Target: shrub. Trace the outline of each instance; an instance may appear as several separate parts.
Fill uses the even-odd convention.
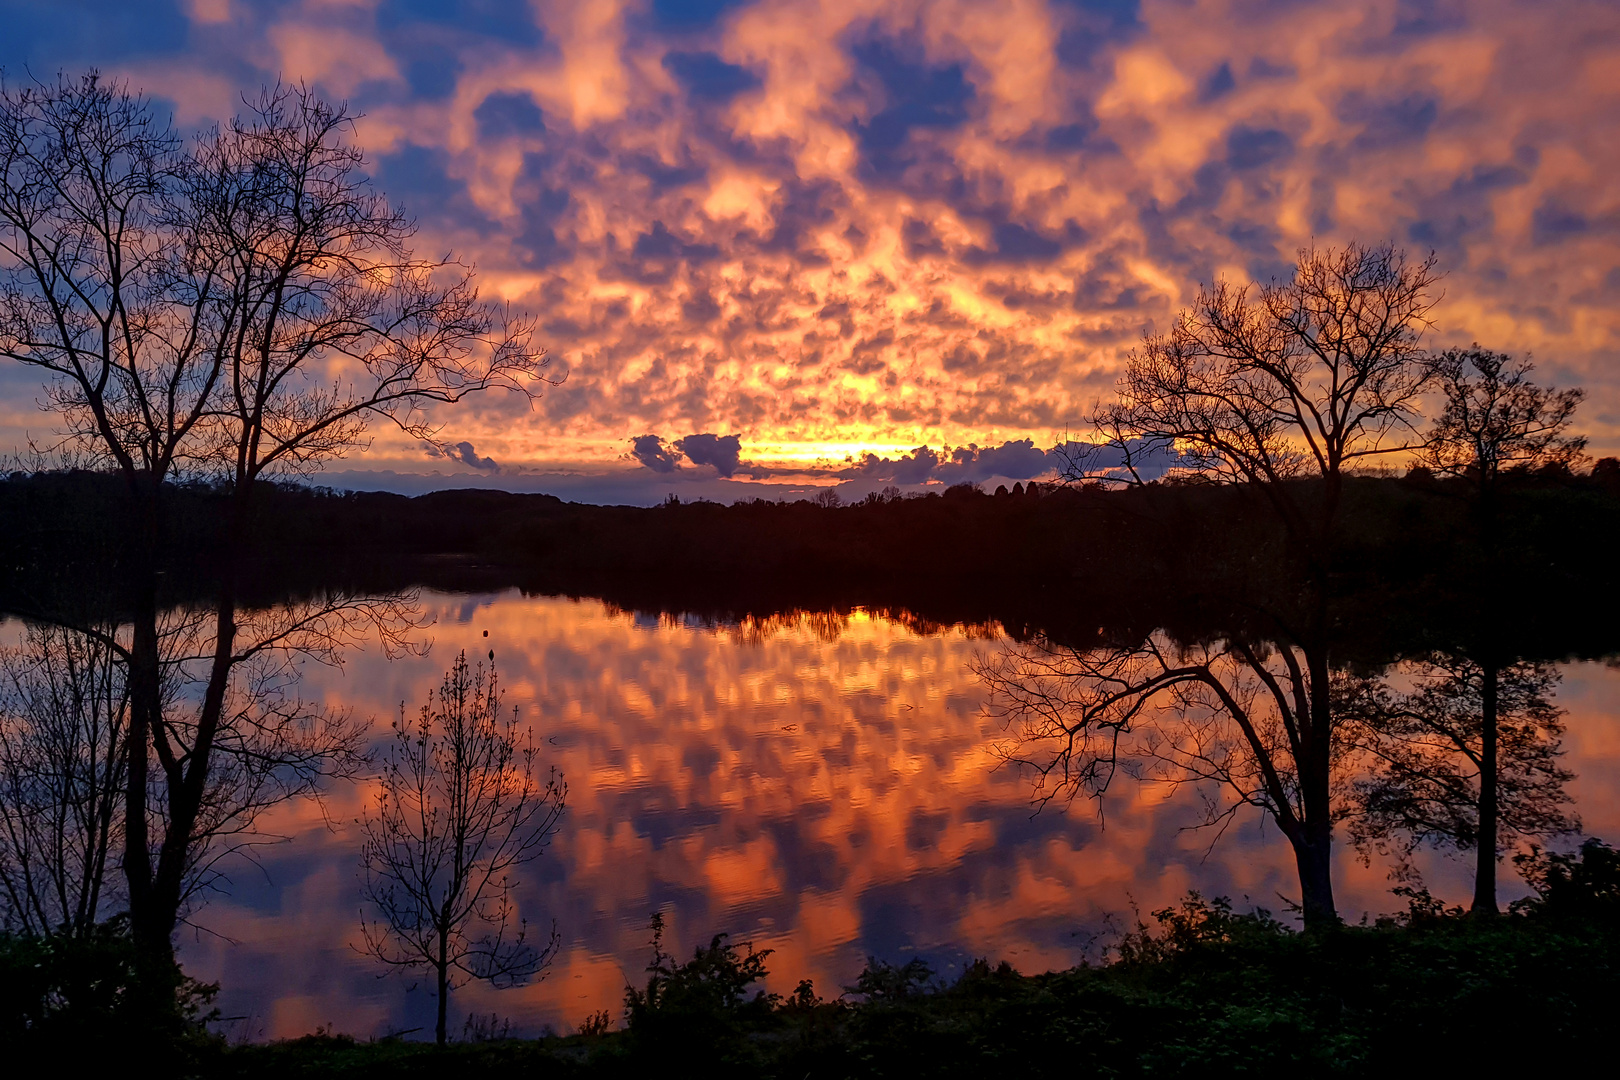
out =
[[[84,935],[0,935],[0,1043],[36,1053],[63,1053],[75,1061],[140,1054],[163,1060],[181,1056],[200,1042],[206,1022],[216,1013],[209,1007],[218,987],[188,979],[172,961],[159,965],[137,952],[124,918],[119,917],[96,926]]]
[[[1584,842],[1576,854],[1544,853],[1539,848],[1515,857],[1514,861],[1537,895],[1510,905],[1515,912],[1561,917],[1599,918],[1620,916],[1620,851],[1594,837]]]
[[[772,950],[757,951],[745,943],[746,954],[724,934],[715,935],[708,947],[697,947],[692,960],[680,965],[662,949],[663,915],[655,914],[651,921],[653,954],[645,990],[626,987],[626,1018],[633,1045],[666,1061],[687,1061],[692,1064],[746,1066],[758,1056],[745,1037],[749,1031],[771,1026],[781,996],[758,991],[749,996],[748,987],[767,976],[765,961]]]

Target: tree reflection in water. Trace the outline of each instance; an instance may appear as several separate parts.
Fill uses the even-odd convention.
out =
[[[1197,889],[1279,909],[1295,878],[1286,842],[1254,821],[1239,822],[1207,859],[1208,836],[1180,831],[1202,819],[1199,792],[1130,784],[1111,800],[1105,829],[1082,804],[1032,815],[1028,778],[995,767],[1000,725],[983,714],[984,695],[968,661],[994,645],[989,626],[947,627],[860,612],[723,625],[615,611],[598,602],[507,594],[474,597],[427,594],[433,653],[392,663],[374,652],[356,652],[342,670],[310,669],[303,695],[381,718],[425,696],[457,649],[498,648],[510,701],[535,723],[547,757],[570,778],[569,820],[516,899],[525,913],[555,916],[564,942],[548,979],[526,989],[464,992],[457,1008],[513,1018],[514,1030],[571,1029],[599,1008],[619,1012],[624,987],[644,966],[648,912],[664,911],[671,942],[705,941],[720,930],[774,951],[770,990],[789,994],[800,977],[831,988],[851,981],[869,953],[894,963],[922,953],[946,975],[980,954],[1032,971],[1079,960],[1096,933]],[[225,1015],[248,1015],[240,1034],[257,1038],[303,1034],[324,1023],[361,1035],[432,1025],[432,997],[420,989],[405,999],[348,945],[358,937],[357,829],[328,830],[317,807],[295,803],[279,809],[275,829],[297,839],[260,855],[265,871],[244,870],[200,920],[211,933],[183,935],[181,955],[194,977],[222,980]],[[1579,776],[1571,788],[1591,834],[1620,833],[1620,815],[1601,794],[1620,787],[1620,675],[1598,666],[1567,667],[1559,701],[1569,709],[1566,764]],[[1335,870],[1345,916],[1396,908],[1382,864],[1363,869],[1345,844]],[[1465,897],[1469,867],[1436,857],[1422,864],[1437,896]],[[374,793],[357,784],[334,789],[325,806],[331,821],[353,822]]]

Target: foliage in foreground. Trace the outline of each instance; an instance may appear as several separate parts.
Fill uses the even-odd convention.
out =
[[[603,1032],[599,1016],[586,1034],[522,1041],[465,1042],[440,1050],[418,1044],[324,1036],[222,1051],[215,1074],[239,1077],[469,1075],[495,1067],[562,1076],[611,1077],[688,1072],[711,1076],[803,1077],[1161,1076],[1252,1075],[1374,1076],[1486,1066],[1493,1072],[1584,1059],[1606,1048],[1604,1034],[1620,1002],[1620,852],[1591,840],[1577,856],[1535,856],[1525,868],[1540,894],[1499,919],[1467,917],[1417,890],[1403,915],[1327,933],[1298,934],[1263,911],[1244,914],[1194,894],[1122,938],[1111,963],[1034,976],[979,961],[951,985],[941,984],[920,960],[898,967],[874,961],[838,999],[823,1000],[806,981],[789,997],[749,989],[765,974],[766,954],[719,937],[684,964],[665,954],[658,934],[646,987],[627,989],[626,1029]]]
[[[218,1014],[209,1007],[218,987],[186,978],[176,964],[155,962],[137,949],[126,918],[121,916],[78,933],[0,934],[0,1050],[38,1060],[47,1059],[66,1064],[110,1063],[135,1057],[153,1064],[176,1066],[217,1056],[217,1042],[205,1033],[205,1024]]]

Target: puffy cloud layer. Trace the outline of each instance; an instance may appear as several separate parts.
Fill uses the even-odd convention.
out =
[[[919,446],[983,446],[1025,469],[1111,387],[1127,349],[1217,275],[1260,280],[1283,273],[1302,244],[1389,240],[1438,255],[1447,277],[1434,340],[1534,352],[1544,377],[1591,391],[1582,419],[1598,451],[1620,450],[1620,9],[1608,2],[1207,0],[759,0],[753,3],[597,0],[426,5],[377,1],[190,2],[121,36],[71,32],[73,17],[13,0],[19,56],[37,71],[98,63],[171,100],[182,123],[225,115],[242,91],[279,76],[307,79],[365,112],[358,129],[382,187],[421,220],[421,248],[476,260],[491,291],[539,315],[543,338],[569,377],[535,406],[492,396],[445,419],[504,464],[614,460],[644,431],[738,432],[738,448],[692,443],[684,454],[729,476],[742,461],[885,460],[940,476]],[[643,464],[676,463],[669,446],[636,442]],[[372,461],[395,451],[382,431]]]

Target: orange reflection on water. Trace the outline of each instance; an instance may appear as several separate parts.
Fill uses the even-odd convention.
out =
[[[974,651],[997,647],[989,627],[939,627],[866,613],[788,617],[717,627],[615,611],[597,602],[505,595],[470,598],[429,595],[436,640],[429,658],[392,662],[361,652],[340,672],[310,669],[304,692],[386,720],[404,701],[414,708],[459,649],[494,649],[507,699],[535,724],[547,757],[569,780],[568,815],[548,854],[526,870],[519,901],[532,926],[556,921],[564,946],[543,981],[501,993],[469,985],[451,1003],[456,1014],[499,1012],[521,1030],[573,1026],[599,1008],[618,1015],[626,980],[643,978],[650,912],[664,910],[677,955],[721,930],[773,950],[771,989],[785,992],[809,976],[824,995],[853,980],[868,954],[895,961],[920,952],[945,973],[978,954],[1033,970],[1075,962],[1094,933],[1196,888],[1277,908],[1295,890],[1286,844],[1252,819],[1233,827],[1206,859],[1210,835],[1183,829],[1200,819],[1197,792],[1122,784],[1110,798],[1105,828],[1087,803],[1032,812],[1027,779],[997,765],[993,745],[1005,733],[982,713],[982,692],[967,664]],[[354,786],[331,794],[332,831],[306,807],[284,809],[268,828],[291,835],[198,915],[210,933],[187,936],[183,955],[195,976],[222,980],[226,1015],[246,1014],[239,1035],[257,1038],[299,1035],[324,1022],[361,1035],[430,1026],[431,998],[358,955],[357,817],[366,793]],[[1567,682],[1573,768],[1584,775],[1589,754],[1597,786],[1580,802],[1592,833],[1616,835],[1608,793],[1620,782],[1616,673],[1588,667]],[[1393,908],[1382,866],[1363,868],[1342,851],[1337,872],[1341,906],[1347,916]],[[1466,892],[1466,867],[1437,859],[1429,879],[1440,896]]]

